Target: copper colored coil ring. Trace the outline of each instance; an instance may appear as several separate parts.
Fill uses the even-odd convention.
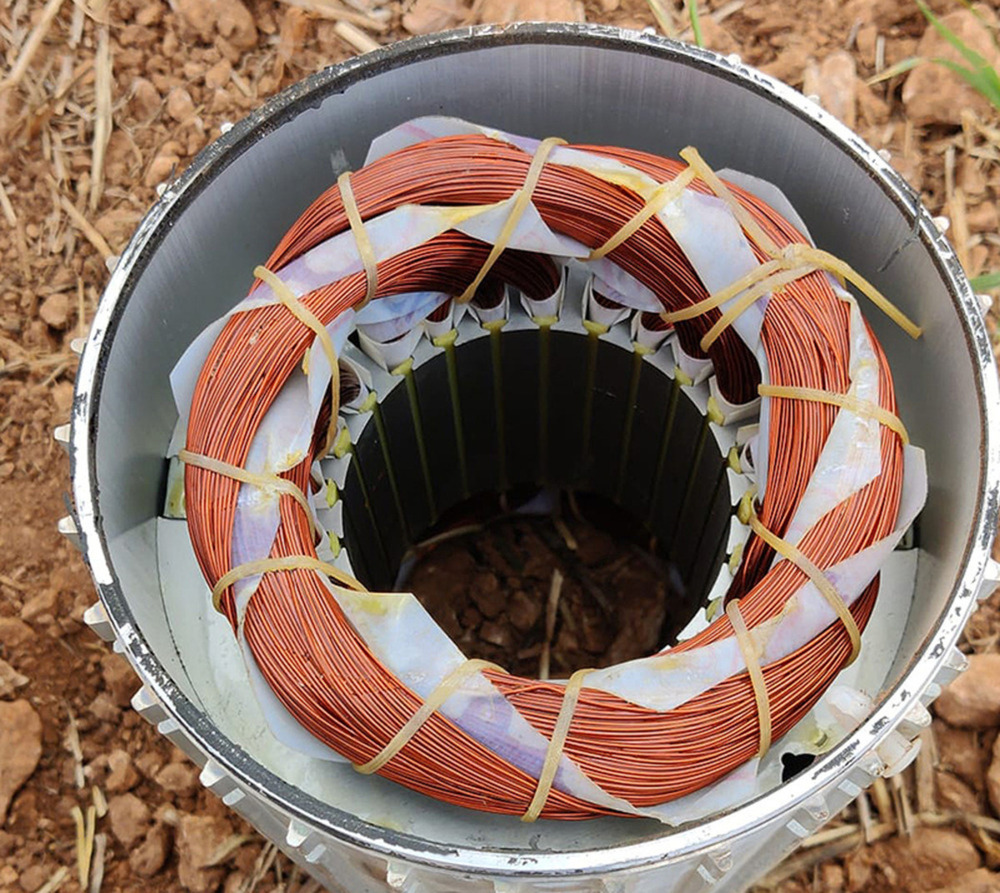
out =
[[[265,575],[246,613],[245,634],[262,672],[283,703],[312,733],[357,764],[372,758],[419,707],[421,701],[375,659],[313,573],[300,571]],[[697,790],[754,756],[759,740],[750,679],[740,673],[674,710],[656,713],[584,686],[564,751],[599,785],[637,806],[657,804]],[[280,306],[234,314],[211,350],[193,400],[187,448],[240,465],[264,413],[312,339]],[[352,180],[363,220],[405,203],[484,204],[503,200],[519,187],[530,159],[515,148],[482,137],[445,138],[403,150],[356,172]],[[523,814],[535,789],[533,780],[435,714],[380,774],[432,796],[472,808]],[[844,391],[848,382],[848,315],[822,273],[804,277],[770,300],[762,333],[772,383]],[[772,400],[767,493],[757,514],[771,530],[783,532],[813,469],[837,411],[820,403]],[[888,534],[895,522],[902,479],[902,451],[896,435],[882,431],[882,470],[876,479],[822,518],[799,546],[821,567],[829,567]],[[580,171],[551,164],[545,167],[533,197],[538,211],[552,228],[595,248],[641,208],[641,198]],[[836,623],[792,654],[764,668],[777,739],[811,707],[850,654],[850,636]],[[489,247],[454,232],[379,264],[380,296],[423,289],[459,293],[479,269]],[[679,309],[706,297],[705,289],[665,228],[653,217],[609,256],[655,292],[666,309]],[[218,580],[230,567],[230,544],[238,485],[190,466],[186,471],[189,523],[196,554],[208,581]],[[775,615],[805,579],[788,561],[771,566],[772,551],[752,537],[732,593],[741,597],[741,610],[750,628]],[[267,265],[275,270],[320,241],[345,229],[348,223],[335,188],[317,199],[281,242]],[[551,733],[560,708],[563,686],[488,672],[489,679],[544,736]],[[710,350],[723,393],[735,403],[754,394],[759,375],[754,359],[730,330]],[[364,298],[365,274],[356,274],[304,296],[303,301],[324,323]],[[308,525],[294,500],[281,498],[282,521],[271,555],[312,554]],[[590,148],[667,181],[682,168],[679,163],[624,149]],[[801,239],[794,229],[760,201],[734,190],[780,246]],[[542,816],[585,819],[603,811],[553,789]],[[691,355],[718,313],[677,324],[678,335]],[[689,650],[733,634],[725,615],[676,650]],[[493,273],[517,286],[525,277],[524,259],[505,251]],[[879,584],[875,581],[851,609],[862,629],[871,614]],[[881,364],[879,403],[894,413],[895,399],[884,358],[873,337]],[[311,456],[286,476],[306,487]],[[232,597],[227,592],[222,603],[234,621]]]

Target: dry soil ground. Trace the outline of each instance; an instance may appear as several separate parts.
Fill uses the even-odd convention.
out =
[[[464,22],[538,18],[583,18],[638,28],[657,24],[645,0],[304,0],[91,0],[4,0],[0,13],[4,81],[0,87],[0,538],[0,891],[79,891],[77,822],[96,821],[89,890],[302,891],[309,883],[198,785],[195,769],[127,707],[135,682],[125,663],[90,635],[80,617],[95,597],[83,562],[55,530],[67,489],[67,461],[50,432],[68,418],[76,361],[69,344],[85,332],[114,258],[163,183],[231,122],[292,81],[371,46]],[[814,95],[878,149],[885,149],[934,213],[949,218],[951,237],[970,275],[1000,266],[996,197],[1000,186],[1000,116],[945,69],[930,65],[871,86],[865,81],[915,53],[930,57],[947,51],[910,0],[711,0],[700,7],[708,47],[732,52]],[[962,647],[975,656],[971,676],[942,702],[918,762],[901,779],[875,788],[768,880],[785,891],[1000,890],[1000,760],[993,760],[1000,718],[1000,602],[995,598],[979,610]],[[994,64],[1000,61],[991,33],[997,18],[989,6],[966,10],[955,0],[935,0],[934,7]],[[689,39],[681,10],[670,0],[661,0],[662,27]]]

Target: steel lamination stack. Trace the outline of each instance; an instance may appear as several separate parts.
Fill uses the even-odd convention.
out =
[[[102,597],[87,618],[134,662],[144,683],[135,705],[204,767],[202,780],[333,890],[589,890],[742,889],[879,775],[901,770],[916,752],[910,741],[930,720],[925,706],[965,662],[953,645],[967,616],[998,575],[989,554],[997,516],[996,378],[979,306],[948,247],[917,200],[884,160],[794,92],[728,59],[658,40],[585,26],[512,26],[414,41],[325,72],[284,94],[204,152],[143,223],[112,278],[81,361],[71,440],[77,529]],[[723,796],[665,826],[648,819],[598,818],[585,822],[524,824],[509,816],[469,812],[324,760],[321,745],[260,708],[264,685],[249,682],[230,628],[213,612],[186,542],[186,524],[164,520],[177,494],[166,464],[177,421],[169,373],[197,334],[246,293],[248,271],[267,258],[289,225],[341,170],[361,166],[371,140],[407,120],[436,113],[482,121],[487,107],[490,125],[512,133],[559,134],[573,143],[629,146],[669,157],[692,144],[706,157],[779,186],[801,216],[814,242],[861,273],[924,328],[918,343],[873,312],[865,314],[893,369],[899,415],[927,456],[929,498],[906,552],[894,552],[850,682],[874,697],[832,746],[822,721],[805,720],[771,750],[773,779],[739,805]],[[341,354],[382,407],[361,399],[327,470],[343,495],[333,526],[365,584],[385,589],[410,537],[466,493],[527,479],[604,490],[671,542],[695,618],[740,563],[738,538],[729,503],[746,491],[738,435],[698,417],[724,396],[700,382],[683,348],[644,344],[640,318],[630,333],[604,319],[613,307],[577,274],[563,280],[564,309],[549,317],[535,272],[524,283],[525,311],[511,310],[502,340],[485,324],[493,297],[457,327],[454,343],[438,337],[412,345],[405,368],[381,355],[376,336]],[[410,469],[396,448],[406,426],[435,432],[409,450]],[[821,755],[798,775],[782,770],[781,756],[807,752]],[[502,451],[474,439],[491,424],[507,433]],[[680,390],[688,397],[668,419],[677,428],[665,439],[661,413]],[[584,428],[558,422],[564,407],[578,407]],[[455,412],[458,404],[491,409],[481,421]],[[457,387],[456,363],[480,390]],[[461,475],[443,473],[430,457],[461,467]],[[435,407],[425,426],[416,407]],[[506,389],[490,390],[500,369]],[[861,598],[861,627],[872,607]]]

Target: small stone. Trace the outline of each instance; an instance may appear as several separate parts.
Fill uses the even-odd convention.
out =
[[[935,774],[938,804],[943,809],[961,812],[978,813],[980,808],[976,794],[965,782],[948,772],[938,771]]]
[[[139,686],[139,682],[127,661],[118,654],[111,653],[103,656],[101,660],[102,675],[106,686],[116,703],[121,707],[129,706],[132,696]]]
[[[211,41],[214,33],[218,35],[233,46],[244,51],[256,46],[258,34],[253,16],[244,4],[238,0],[176,0],[174,7],[181,17],[205,41]]]
[[[178,875],[181,885],[191,893],[212,893],[221,883],[225,873],[224,869],[208,865],[221,846],[233,834],[231,825],[224,818],[186,814],[180,820],[177,831],[177,846],[179,858]]]
[[[486,23],[502,23],[520,21],[547,21],[580,22],[585,20],[583,4],[577,0],[484,0],[477,8],[479,21]]]
[[[198,770],[189,763],[174,762],[167,765],[158,772],[155,777],[156,782],[168,792],[181,796],[190,796],[198,790]]]
[[[58,595],[57,591],[52,589],[42,591],[28,599],[24,604],[20,613],[22,620],[29,621],[37,621],[42,615],[55,613],[57,605]]]
[[[805,70],[802,91],[805,95],[817,95],[821,105],[850,128],[854,128],[856,123],[856,103],[858,79],[855,60],[852,54],[841,49],[830,54],[820,63],[811,62]]]
[[[38,765],[42,751],[42,723],[38,714],[27,700],[22,699],[10,702],[0,702],[0,827],[4,821],[10,804],[15,794],[34,772]]]
[[[88,708],[89,712],[98,720],[104,722],[116,722],[120,719],[121,711],[110,695],[106,692],[101,691],[90,704]]]
[[[225,87],[230,81],[232,70],[232,64],[226,59],[221,59],[219,62],[209,68],[204,76],[205,86],[213,90]]]
[[[452,28],[463,22],[468,13],[468,7],[460,0],[416,0],[402,17],[402,25],[410,34],[427,34]]]
[[[167,98],[166,109],[169,116],[179,123],[183,123],[195,115],[195,108],[194,103],[190,94],[186,89],[179,87],[172,90]]]
[[[150,165],[144,178],[145,186],[155,186],[169,179],[176,171],[180,163],[180,159],[178,155],[170,153],[164,153],[156,156]]]
[[[12,650],[25,644],[33,638],[35,634],[29,625],[17,618],[7,617],[0,617],[0,644]]]
[[[108,791],[113,793],[131,790],[139,782],[139,776],[128,753],[121,749],[115,749],[108,756],[108,765],[109,771],[105,783]]]
[[[820,866],[819,871],[819,888],[827,893],[840,893],[845,887],[845,876],[843,868],[838,864],[834,862],[828,862]]]
[[[43,884],[47,882],[54,872],[53,866],[40,863],[36,863],[23,870],[18,880],[20,887],[27,893],[35,893]]]
[[[969,659],[969,668],[945,689],[935,703],[935,712],[952,726],[974,729],[989,729],[1000,725],[1000,653],[972,654]]]
[[[94,223],[95,227],[105,238],[114,250],[120,249],[127,243],[142,216],[142,212],[126,207],[121,207],[109,211],[99,217]]]
[[[509,648],[512,643],[510,629],[506,624],[502,624],[491,621],[485,621],[478,632],[481,639],[502,648]]]
[[[902,91],[902,97],[908,119],[917,125],[940,123],[957,125],[961,123],[963,112],[968,109],[985,118],[992,112],[991,104],[958,74],[945,66],[934,62],[924,62],[909,72]],[[997,22],[996,14],[986,5],[978,4],[972,8],[955,10],[940,17],[941,23],[950,30],[968,47],[983,56],[989,66],[995,69],[1000,65],[1000,53],[991,36]],[[928,23],[915,54],[927,60],[942,58],[968,67],[968,63],[954,46],[932,26]]]
[[[6,890],[12,885],[18,881],[18,872],[10,865],[5,864],[0,867],[0,885],[2,885],[2,889]]]
[[[978,742],[978,732],[953,728],[937,718],[933,724],[933,729],[938,757],[938,767],[955,775],[964,781],[967,785],[977,791],[981,788],[986,769],[984,753]]]
[[[476,575],[472,582],[470,589],[471,599],[482,614],[488,618],[496,618],[502,611],[506,604],[506,598],[495,575],[489,572],[483,572]]]
[[[1000,874],[991,871],[987,868],[980,868],[957,877],[952,883],[946,886],[937,888],[930,893],[1000,893]]]
[[[134,874],[146,878],[152,877],[162,869],[169,852],[169,832],[165,825],[157,823],[147,831],[144,840],[129,854],[129,864]]]
[[[13,696],[18,689],[28,684],[28,678],[19,673],[8,663],[0,658],[0,698],[9,698]]]
[[[522,590],[516,590],[509,599],[508,610],[508,618],[513,626],[521,633],[526,632],[534,626],[541,614],[541,606],[533,600]]]
[[[112,833],[125,847],[130,847],[138,840],[144,836],[150,821],[150,811],[147,805],[133,793],[125,793],[112,797],[108,802],[108,812]]]
[[[137,120],[147,121],[159,111],[162,101],[160,94],[152,82],[145,78],[140,77],[135,79],[132,86],[132,96],[130,102],[130,109]]]
[[[993,743],[991,763],[986,774],[986,787],[990,804],[995,814],[1000,815],[1000,735]]]
[[[877,889],[914,891],[927,890],[948,884],[957,876],[977,869],[981,863],[981,856],[965,834],[943,828],[918,827],[910,837],[897,837],[855,850],[844,861],[849,889],[858,890],[865,887],[877,871],[886,882]]]
[[[74,387],[72,382],[62,381],[54,384],[52,388],[52,402],[57,412],[62,418],[71,409],[74,397]]]
[[[43,302],[39,310],[40,317],[50,327],[61,330],[68,326],[72,305],[68,293],[56,293],[48,296]]]

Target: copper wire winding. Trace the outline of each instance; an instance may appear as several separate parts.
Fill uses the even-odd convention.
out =
[[[421,707],[422,701],[376,660],[313,571],[298,569],[265,574],[245,611],[243,631],[261,671],[284,705],[314,735],[359,766],[372,760]],[[762,744],[754,682],[743,672],[673,710],[658,713],[583,685],[566,733],[564,753],[602,788],[638,807],[654,805],[697,790],[752,758]],[[236,313],[229,319],[205,363],[192,401],[187,450],[241,467],[264,414],[314,336],[280,304]],[[505,200],[523,185],[532,158],[511,145],[480,136],[453,136],[402,149],[353,173],[350,182],[362,221],[402,204],[483,205]],[[522,816],[535,798],[537,781],[473,740],[439,713],[433,714],[378,773],[432,797],[473,808]],[[849,307],[836,297],[825,274],[816,271],[790,283],[770,298],[761,334],[773,385],[844,393],[849,385]],[[772,397],[767,491],[756,512],[761,524],[780,537],[796,509],[838,410],[819,401]],[[830,567],[889,534],[896,520],[902,482],[902,443],[894,431],[881,427],[881,472],[876,479],[825,515],[800,541],[799,549],[819,568]],[[550,228],[598,250],[644,207],[642,197],[574,168],[549,163],[542,168],[531,199]],[[793,653],[760,669],[771,715],[771,736],[777,740],[805,714],[852,654],[851,637],[839,621]],[[378,297],[425,289],[461,295],[482,268],[491,246],[452,231],[377,265]],[[655,292],[667,312],[683,309],[709,297],[696,274],[660,221],[653,215],[610,252],[608,257]],[[239,481],[189,464],[185,476],[190,534],[203,574],[212,585],[231,570],[230,546]],[[730,595],[749,629],[776,614],[807,578],[790,560],[773,563],[774,551],[760,537],[750,536]],[[320,242],[351,227],[336,185],[315,200],[283,238],[265,266],[274,272]],[[489,680],[542,735],[551,739],[562,709],[565,686],[486,670]],[[507,249],[497,258],[481,291],[486,302],[496,300],[497,283],[508,282],[535,299],[550,295],[559,276],[549,259]],[[735,404],[755,397],[760,378],[756,362],[733,331],[727,328],[708,350],[723,394]],[[323,324],[365,299],[370,277],[363,271],[299,297]],[[270,556],[316,555],[309,522],[295,499],[281,495],[281,523]],[[573,146],[627,163],[665,184],[685,169],[683,163],[624,148]],[[788,222],[752,194],[729,188],[778,247],[803,240]],[[540,813],[545,818],[582,819],[606,811],[552,788]],[[698,343],[721,316],[715,310],[675,324],[682,346],[692,356],[705,356]],[[282,476],[307,493],[310,465],[325,439],[329,408],[315,431],[312,454]],[[703,632],[674,649],[683,652],[735,634],[725,613]],[[892,383],[882,351],[869,331],[880,362],[879,404],[887,413],[897,413]],[[878,593],[877,577],[849,610],[863,631]],[[238,619],[231,589],[221,595],[221,607],[232,624]],[[707,193],[710,187],[697,178],[689,187]],[[647,314],[649,328],[661,327],[655,315]],[[760,263],[769,255],[755,247]]]

